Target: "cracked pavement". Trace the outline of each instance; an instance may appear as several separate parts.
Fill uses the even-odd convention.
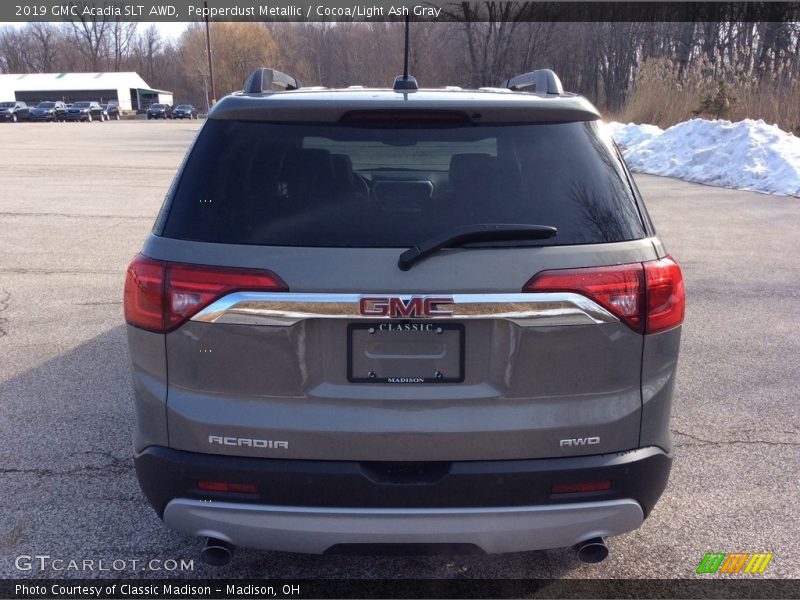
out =
[[[118,122],[99,124],[20,124],[1,127],[6,154],[0,166],[0,482],[0,577],[123,576],[133,573],[19,572],[13,562],[20,554],[45,554],[64,559],[197,559],[201,542],[166,530],[139,492],[133,469],[131,439],[133,419],[121,301],[124,270],[146,236],[197,123]],[[712,188],[664,178],[636,176],[660,235],[684,269],[688,299],[672,425],[677,453],[670,483],[657,508],[639,531],[610,540],[611,556],[600,565],[581,565],[568,549],[497,556],[327,557],[294,555],[239,549],[231,565],[216,570],[198,563],[180,576],[378,578],[408,577],[505,578],[550,577],[600,578],[690,577],[706,551],[776,553],[764,577],[800,577],[800,550],[796,538],[800,500],[799,406],[800,372],[800,203],[792,199]],[[160,578],[164,571],[135,574]]]

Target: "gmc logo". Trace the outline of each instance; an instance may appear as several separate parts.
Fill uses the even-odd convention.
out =
[[[397,297],[362,297],[359,302],[359,311],[361,315],[375,317],[408,318],[435,317],[445,317],[452,316],[453,311],[445,308],[440,308],[439,305],[452,305],[455,300],[451,297],[413,297],[407,300]]]

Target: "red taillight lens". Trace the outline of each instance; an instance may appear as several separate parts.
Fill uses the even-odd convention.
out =
[[[644,276],[641,263],[624,265],[544,271],[537,274],[525,285],[523,292],[572,292],[586,296],[605,308],[636,331],[642,332],[644,328],[642,309],[644,305]]]
[[[407,123],[419,122],[432,123],[470,123],[471,119],[468,114],[458,111],[434,110],[429,111],[421,110],[371,110],[369,111],[351,111],[343,116],[342,121],[349,123],[396,123],[400,122]]]
[[[128,323],[150,331],[163,332],[172,330],[223,295],[236,291],[287,291],[287,286],[279,277],[270,271],[172,263],[151,259],[139,254],[129,266],[125,287],[125,316]]]
[[[685,310],[685,294],[681,271],[674,259],[667,257],[656,261],[612,266],[544,271],[537,274],[522,289],[526,292],[571,292],[586,296],[612,313],[638,333],[654,333],[674,327],[682,323]]]
[[[671,256],[657,261],[644,263],[645,274],[647,287],[647,318],[646,333],[652,333],[665,330],[677,326],[683,322],[685,311],[685,292],[681,269]]]
[[[165,301],[165,330],[171,330],[225,294],[235,291],[287,291],[287,285],[273,272],[250,269],[234,269],[185,264],[169,263],[167,270],[167,285]]]
[[[197,488],[204,491],[232,493],[240,493],[257,494],[257,486],[254,484],[248,484],[225,482],[220,482],[200,480],[197,484]]]
[[[611,480],[602,480],[604,481],[585,482],[562,484],[553,484],[551,487],[551,494],[580,493],[610,490],[612,486]]]
[[[138,254],[128,268],[124,291],[124,310],[126,322],[140,328],[152,331],[163,331],[163,309],[164,283],[166,263],[162,261],[154,260]]]

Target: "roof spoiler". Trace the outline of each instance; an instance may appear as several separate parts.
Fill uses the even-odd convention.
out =
[[[553,70],[549,69],[540,69],[534,71],[519,75],[503,82],[500,87],[507,88],[513,90],[523,90],[530,87],[535,87],[535,93],[543,94],[559,95],[563,93],[563,88],[560,80]]]
[[[297,79],[274,69],[261,67],[254,70],[245,83],[243,92],[249,94],[258,94],[266,92],[294,90],[300,88],[300,84]]]

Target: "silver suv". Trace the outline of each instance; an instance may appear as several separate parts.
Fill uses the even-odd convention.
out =
[[[303,89],[293,78],[270,69],[258,69],[244,88],[215,105],[183,163],[143,250],[127,269],[125,308],[138,421],[135,437],[136,467],[142,490],[167,526],[187,534],[209,538],[201,556],[213,565],[226,563],[234,546],[314,553],[352,550],[352,545],[438,544],[450,551],[505,552],[575,546],[582,561],[597,562],[609,553],[604,538],[638,529],[665,488],[673,456],[669,422],[684,307],[682,273],[656,236],[638,190],[595,107],[582,97],[563,92],[556,74],[544,69],[509,80],[501,88],[422,90],[412,78],[399,78],[393,89]]]

